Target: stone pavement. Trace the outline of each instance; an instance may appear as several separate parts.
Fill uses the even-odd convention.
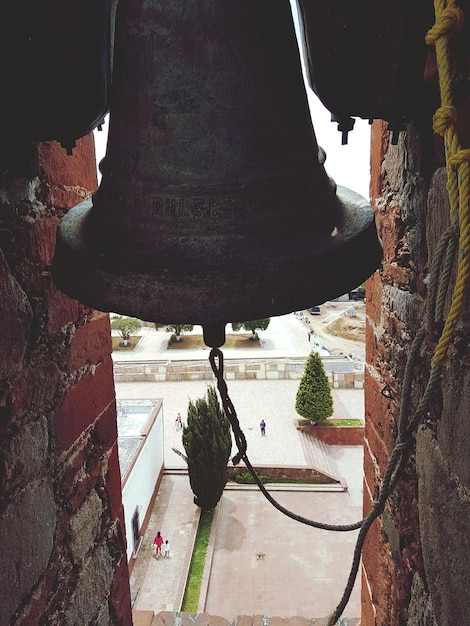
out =
[[[199,610],[231,620],[241,614],[285,617],[302,616],[316,619],[325,617],[339,602],[349,572],[357,531],[342,533],[321,530],[293,521],[274,508],[257,489],[250,486],[242,489],[226,489],[217,509],[217,523],[212,534],[210,569],[206,572]],[[181,432],[175,431],[174,420],[179,411],[185,420],[188,400],[203,396],[208,382],[124,383],[116,386],[117,398],[164,398],[165,465],[180,473],[165,473],[131,578],[131,592],[135,601],[134,610],[154,612],[180,610],[200,510],[194,505],[187,475],[181,474],[185,462],[171,448],[182,449]],[[268,381],[228,381],[228,390],[248,442],[248,456],[253,464],[272,463],[284,465],[306,465],[298,430],[294,426],[297,380]],[[291,488],[270,493],[284,506],[296,513],[329,524],[346,524],[360,519],[362,503],[362,448],[358,446],[333,446],[331,451],[340,473],[348,485],[348,492],[298,491]],[[335,410],[345,416],[364,418],[362,390],[333,390]],[[309,351],[308,341],[301,332],[296,332],[296,319],[294,315],[287,325],[275,333],[295,350]],[[155,560],[150,546],[157,530],[171,542],[172,558]],[[343,615],[350,618],[360,618],[359,582]],[[267,436],[261,438],[258,425],[262,416],[267,423]],[[146,359],[149,354],[165,358],[164,353],[140,352],[139,359]],[[270,339],[274,351],[276,342]],[[293,336],[288,327],[294,327]]]
[[[186,579],[199,519],[200,509],[194,505],[187,475],[165,475],[161,484],[144,538],[131,577],[131,597],[135,600],[134,609],[155,611],[166,610],[172,611],[180,609],[184,593]],[[164,539],[168,539],[171,547],[170,559],[161,558],[155,559],[152,543],[157,531],[161,531]]]
[[[256,488],[226,489],[217,509],[217,520],[212,533],[213,549],[201,594],[201,601],[198,611],[218,615],[230,620],[241,614],[285,617],[304,616],[318,619],[327,616],[340,600],[349,572],[357,531],[336,533],[301,524],[285,516],[272,506]],[[131,591],[136,600],[133,609],[152,611],[180,611],[185,582],[197,528],[199,509],[194,505],[187,475],[170,475],[164,477],[131,579]],[[284,507],[296,514],[328,524],[346,524],[361,519],[361,506],[352,506],[347,492],[301,491],[287,490],[269,492]],[[154,559],[151,544],[157,529],[169,540],[172,548],[171,559]],[[359,583],[357,583],[344,613],[345,617],[356,618],[360,617],[360,598]],[[361,465],[361,452],[355,449],[355,465]]]

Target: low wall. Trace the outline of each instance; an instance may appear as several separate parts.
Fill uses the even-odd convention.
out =
[[[157,382],[213,380],[214,376],[209,362],[203,361],[157,362],[152,361],[138,362],[115,362],[114,367],[114,378],[116,383],[133,382]],[[306,359],[280,359],[260,360],[224,360],[224,377],[226,381],[235,380],[274,380],[293,379],[300,380],[304,372]],[[345,369],[345,365],[353,365],[340,358],[327,357],[322,358],[331,388],[352,389],[363,389],[364,371],[335,371]]]
[[[256,472],[260,475],[266,476],[269,480],[290,480],[309,481],[315,484],[340,484],[340,481],[324,474],[312,467],[300,466],[277,466],[258,464],[253,466]],[[234,480],[236,475],[248,471],[242,462],[236,466],[228,466],[227,471],[229,479]]]
[[[308,423],[306,424],[297,423],[297,429],[316,438],[329,445],[363,445],[364,441],[364,426],[326,426],[319,422],[315,424]]]

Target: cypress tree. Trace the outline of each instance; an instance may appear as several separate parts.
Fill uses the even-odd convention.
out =
[[[296,410],[298,414],[314,423],[320,420],[325,420],[333,414],[333,400],[329,383],[320,355],[316,352],[311,352],[306,363],[304,373],[300,381],[296,397]]]
[[[188,408],[187,425],[183,428],[182,441],[187,457],[188,469],[191,488],[194,494],[194,501],[197,506],[206,511],[212,510],[216,506],[222,495],[227,479],[227,465],[231,450],[232,444],[229,422],[219,403],[215,386],[210,386],[207,391],[207,398],[199,398],[194,402],[190,401]]]

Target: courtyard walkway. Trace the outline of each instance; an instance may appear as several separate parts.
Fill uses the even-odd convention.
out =
[[[349,572],[357,532],[340,533],[315,529],[287,518],[274,508],[255,487],[226,490],[218,506],[218,520],[213,533],[213,549],[210,573],[205,579],[204,601],[199,610],[231,619],[240,614],[261,614],[280,617],[305,616],[318,618],[325,617],[339,601]],[[118,397],[164,397],[165,457],[168,470],[163,479],[131,580],[132,592],[136,600],[134,609],[155,611],[180,611],[200,510],[195,506],[187,475],[180,473],[185,462],[171,450],[172,446],[182,449],[181,433],[174,428],[175,411],[189,396],[194,398],[204,393],[205,385],[201,383],[129,383],[118,386]],[[307,465],[300,439],[303,435],[294,426],[292,408],[298,381],[230,381],[229,390],[248,441],[248,455],[252,463],[274,463],[284,465]],[[295,513],[329,524],[347,524],[362,518],[362,446],[331,446],[330,452],[339,473],[348,487],[348,491],[295,490],[290,487],[271,493],[284,506]],[[357,410],[344,416],[359,417],[362,394],[355,390],[333,390],[335,403]],[[155,560],[151,547],[153,538],[159,529],[172,547],[172,558]],[[357,584],[345,613],[346,617],[360,617],[360,598]],[[261,437],[258,426],[258,416],[267,414],[267,436]]]
[[[336,532],[320,530],[294,521],[281,513],[271,505],[255,486],[226,489],[218,506],[211,541],[210,564],[204,580],[199,611],[220,616],[230,622],[239,615],[260,615],[284,618],[299,616],[320,620],[311,623],[320,624],[339,602],[349,573],[357,532]],[[184,462],[171,448],[182,449],[181,432],[175,430],[174,421],[178,411],[185,420],[188,400],[204,396],[208,382],[123,383],[116,386],[118,399],[145,398],[163,398],[165,441],[165,473],[131,578],[131,589],[136,615],[135,626],[147,625],[153,613],[180,610],[200,511],[194,504]],[[303,435],[295,429],[295,395],[299,385],[297,380],[265,381],[236,381],[227,382],[229,392],[248,443],[248,457],[253,464],[307,465],[300,439]],[[330,446],[330,453],[340,475],[347,485],[347,491],[289,487],[269,492],[283,507],[305,517],[330,524],[346,524],[359,520],[362,515],[362,446]],[[336,415],[364,419],[363,394],[361,390],[333,390]],[[344,615],[349,624],[360,623],[360,584],[358,580]],[[172,550],[170,559],[154,559],[151,545],[157,530],[169,541]],[[287,341],[294,351],[309,353],[308,339],[295,332]],[[267,423],[267,435],[261,438],[258,426],[262,416]]]

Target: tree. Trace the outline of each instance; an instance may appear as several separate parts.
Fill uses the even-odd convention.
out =
[[[194,496],[194,503],[204,510],[212,510],[216,506],[222,495],[227,479],[227,465],[232,445],[229,422],[219,403],[215,386],[210,386],[207,391],[207,398],[199,398],[194,403],[190,400],[188,409],[187,424],[183,429],[182,442],[186,453],[190,483]]]
[[[172,332],[174,335],[176,339],[174,340],[178,341],[181,341],[181,333],[184,332],[189,332],[193,330],[193,325],[189,324],[169,324],[166,328],[167,332]]]
[[[259,338],[256,332],[257,329],[262,330],[266,330],[270,322],[270,318],[265,318],[243,322],[233,322],[231,326],[235,332],[243,328],[245,330],[253,332],[250,340],[254,341]]]
[[[314,423],[320,420],[325,420],[333,414],[333,400],[329,383],[320,355],[316,352],[311,352],[306,363],[304,373],[300,381],[296,397],[296,410],[298,414]]]
[[[117,331],[120,336],[122,337],[124,346],[127,346],[129,338],[132,334],[141,329],[141,325],[140,321],[134,318],[115,316],[111,321],[111,328]]]

